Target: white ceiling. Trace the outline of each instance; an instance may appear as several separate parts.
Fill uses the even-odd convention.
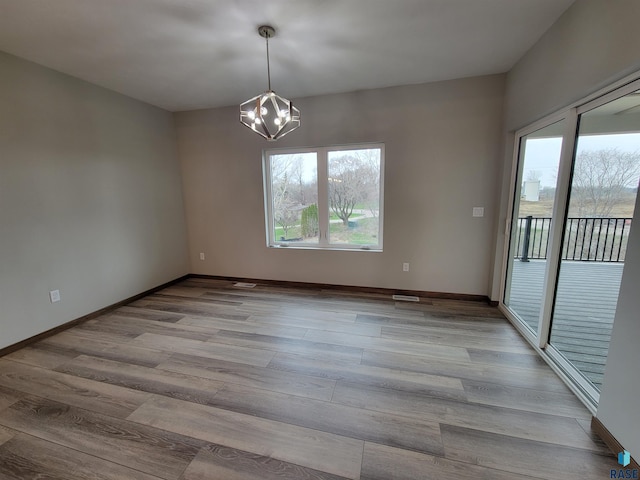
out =
[[[272,86],[275,91],[289,98],[433,81],[506,72],[575,0],[91,0],[0,0],[0,50],[10,53],[172,111],[222,106],[236,104],[266,89],[265,41],[255,31],[260,24],[272,24],[277,30],[277,36],[270,41]]]

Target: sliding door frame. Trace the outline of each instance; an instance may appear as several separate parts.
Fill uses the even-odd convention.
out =
[[[582,99],[515,132],[509,191],[509,199],[505,230],[505,237],[500,288],[499,309],[522,335],[595,416],[600,394],[574,365],[565,359],[563,355],[549,343],[559,273],[560,269],[562,248],[573,173],[573,169],[578,136],[580,115],[593,109],[640,89],[640,70]],[[542,302],[537,333],[533,331],[517,314],[504,303],[507,293],[508,270],[512,268],[514,259],[510,258],[512,251],[512,237],[517,219],[515,215],[516,192],[520,191],[521,176],[520,167],[524,159],[521,150],[523,137],[563,120],[566,122],[562,138],[562,146],[549,237],[549,251],[545,271]]]
[[[561,256],[566,213],[569,201],[568,194],[570,189],[578,126],[578,117],[575,107],[567,111],[565,116],[566,124],[563,134],[562,147],[552,213],[552,218],[549,236],[549,252],[545,270],[542,306],[538,325],[537,340],[539,349],[543,349],[547,346],[549,337]]]
[[[563,140],[560,160],[559,173],[567,169],[562,167],[567,151],[565,137],[575,126],[575,109],[568,109],[544,118],[520,130],[515,133],[513,159],[510,184],[509,205],[505,231],[506,239],[503,255],[503,266],[501,280],[499,307],[525,338],[540,349],[546,347],[546,342],[541,341],[544,331],[549,329],[550,323],[552,306],[547,305],[547,294],[549,290],[555,288],[555,283],[547,280],[554,280],[548,275],[555,255],[559,255],[560,251],[555,252],[551,250],[545,266],[545,281],[543,287],[543,302],[539,318],[537,332],[533,332],[531,328],[510,308],[504,302],[508,292],[508,269],[513,268],[512,247],[513,240],[512,235],[516,228],[517,219],[516,204],[516,195],[519,191],[523,172],[521,170],[524,160],[522,145],[523,138],[544,128],[560,122],[566,122],[563,131]],[[562,200],[559,196],[559,188],[556,184],[550,234],[550,243],[552,237],[562,233],[561,229],[556,228],[555,216]],[[561,206],[560,212],[565,212],[566,204]],[[559,175],[558,185],[563,176]]]

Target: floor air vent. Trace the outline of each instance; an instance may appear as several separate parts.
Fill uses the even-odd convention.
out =
[[[257,285],[255,283],[251,283],[239,282],[233,285],[234,287],[245,288],[253,288]]]
[[[392,298],[397,301],[417,302],[419,302],[419,297],[415,296],[403,295],[392,295]]]

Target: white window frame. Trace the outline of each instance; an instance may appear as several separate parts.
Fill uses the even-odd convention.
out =
[[[364,143],[360,144],[320,147],[271,149],[263,151],[263,175],[265,218],[266,247],[275,248],[337,250],[383,252],[384,182],[384,163],[385,151],[383,143]],[[378,216],[379,224],[378,243],[369,245],[330,244],[329,225],[330,211],[328,191],[328,156],[330,152],[368,149],[380,149],[379,210]],[[317,243],[287,241],[285,242],[276,240],[273,227],[274,223],[272,207],[272,199],[271,188],[272,184],[270,158],[276,155],[299,154],[316,153],[317,163],[318,195],[319,238]]]

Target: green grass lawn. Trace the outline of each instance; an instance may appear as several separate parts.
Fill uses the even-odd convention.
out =
[[[289,228],[288,233],[285,239],[301,238],[301,226],[296,226]],[[280,242],[281,238],[285,236],[283,228],[279,227],[275,229],[275,240]]]
[[[364,214],[359,213],[355,213],[351,215],[350,214],[349,220],[364,216]],[[335,213],[331,213],[330,218],[330,220],[338,220],[339,218]]]
[[[355,245],[364,245],[377,244],[378,240],[377,236],[378,232],[378,218],[364,218],[357,221],[355,228],[346,227],[341,223],[336,223],[330,224],[330,241],[338,243],[343,243]]]
[[[363,218],[355,222],[357,227],[346,227],[341,223],[330,223],[330,238],[331,242],[358,245],[362,245],[377,244],[378,222],[378,218]],[[300,225],[289,229],[285,239],[288,240],[302,237]],[[275,240],[279,242],[284,235],[284,229],[279,227],[275,229]]]
[[[348,243],[362,244],[377,243],[375,236],[373,241],[370,240],[371,236],[363,233],[359,231],[361,225],[366,226],[369,220],[374,220],[376,219],[363,218],[357,222],[358,226],[356,229],[344,227],[342,223],[330,223],[330,234],[336,234],[343,238],[346,234],[350,234],[350,238],[356,239],[360,239],[360,241],[353,241]],[[300,225],[289,228],[285,238],[284,229],[280,227],[275,228],[275,240],[280,242],[282,237],[288,240],[302,237],[301,230]],[[356,213],[358,214],[352,214],[349,218],[350,221],[354,221],[359,218],[364,217],[364,214]],[[338,216],[332,213],[329,220],[339,220]],[[375,228],[377,229],[377,219]]]

